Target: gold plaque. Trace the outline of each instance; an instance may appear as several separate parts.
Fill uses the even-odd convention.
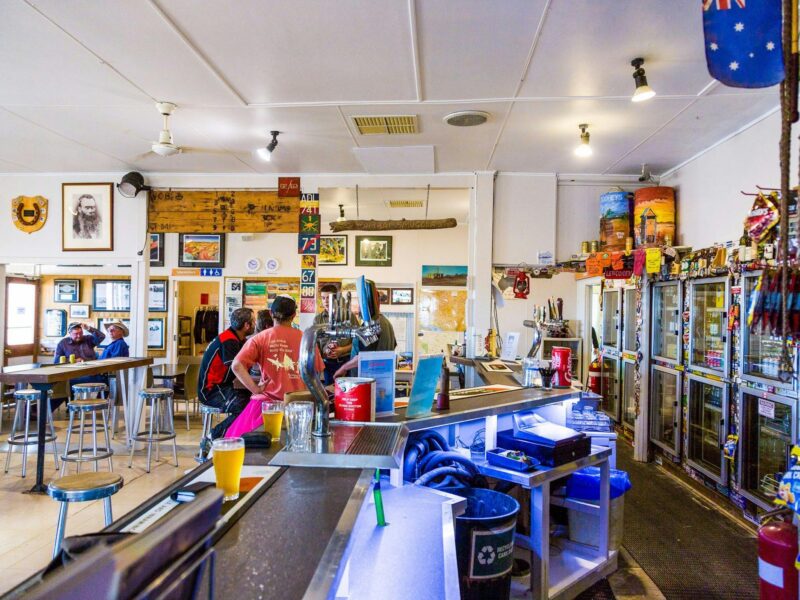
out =
[[[42,228],[47,220],[47,212],[48,200],[41,196],[30,197],[28,196],[20,196],[12,199],[12,220],[15,226],[22,231],[30,234]]]

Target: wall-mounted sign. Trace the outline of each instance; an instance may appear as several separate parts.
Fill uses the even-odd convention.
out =
[[[279,177],[278,182],[278,196],[282,198],[298,198],[300,195],[300,177]]]
[[[319,254],[319,244],[320,234],[302,234],[298,234],[298,254]]]
[[[193,276],[195,277],[200,275],[200,269],[194,268],[174,268],[171,270],[171,274],[173,277],[182,276]]]
[[[201,277],[222,277],[222,268],[201,268],[199,273]]]
[[[12,200],[12,220],[15,226],[20,230],[29,234],[39,230],[43,227],[47,219],[48,205],[48,200],[41,196],[30,197],[28,196],[18,196]]]

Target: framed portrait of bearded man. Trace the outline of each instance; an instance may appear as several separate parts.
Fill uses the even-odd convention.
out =
[[[113,183],[62,183],[62,251],[113,251]]]

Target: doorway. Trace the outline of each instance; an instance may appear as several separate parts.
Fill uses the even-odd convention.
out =
[[[9,276],[6,280],[6,307],[5,348],[4,365],[21,364],[35,362],[38,355],[39,330],[39,281]]]
[[[176,350],[174,356],[180,357],[195,356],[202,356],[208,344],[219,333],[219,314],[220,284],[215,278],[207,281],[175,281],[175,302],[176,312],[175,317],[176,329],[174,338]]]

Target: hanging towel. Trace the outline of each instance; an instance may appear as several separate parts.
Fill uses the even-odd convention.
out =
[[[228,428],[224,436],[226,438],[240,437],[245,434],[263,427],[263,422],[261,410],[261,402],[271,399],[263,394],[253,395],[245,408]]]

